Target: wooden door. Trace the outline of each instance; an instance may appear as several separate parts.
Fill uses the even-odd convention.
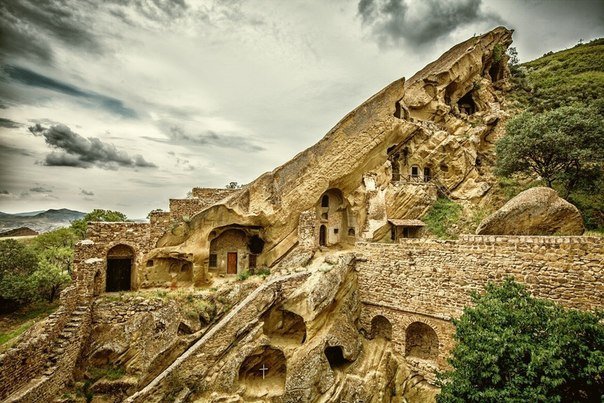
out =
[[[235,252],[228,252],[227,255],[227,274],[237,274],[237,253]]]
[[[106,287],[106,292],[127,291],[131,289],[131,272],[132,260],[128,258],[126,259],[108,259],[107,262]]]

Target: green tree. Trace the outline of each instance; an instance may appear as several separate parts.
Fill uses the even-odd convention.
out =
[[[32,250],[22,243],[12,239],[0,241],[0,300],[2,304],[9,305],[14,308],[15,303],[25,303],[32,299],[33,295],[32,285],[30,279],[31,274],[38,268],[38,259],[36,255]]]
[[[460,319],[454,321],[456,328],[455,339],[457,343],[449,360],[453,369],[441,375],[442,389],[437,399],[438,403],[463,402],[569,402],[589,401],[599,402],[604,390],[604,326],[601,322],[604,318],[604,312],[593,313],[568,310],[548,301],[533,298],[522,285],[517,284],[511,279],[507,279],[500,285],[488,284],[485,293],[471,295],[474,306],[465,309]]]
[[[121,212],[109,210],[96,209],[87,214],[81,219],[72,221],[71,229],[75,231],[76,235],[81,239],[85,239],[87,226],[89,222],[121,222],[128,221],[127,216]]]
[[[77,233],[71,228],[68,227],[64,228],[60,228],[49,232],[43,233],[35,237],[32,241],[31,246],[38,252],[44,251],[45,249],[52,248],[73,248],[75,244],[79,239]]]
[[[38,268],[30,277],[31,285],[35,290],[37,298],[45,298],[48,302],[52,302],[59,294],[59,292],[64,285],[70,282],[71,278],[60,266],[45,260],[41,260]]]
[[[498,156],[496,171],[499,175],[507,176],[520,172],[539,175],[550,188],[556,183],[561,185],[566,196],[580,184],[586,185],[601,177],[604,160],[604,119],[601,104],[596,104],[590,107],[578,106],[563,107],[539,114],[524,112],[510,120],[507,125],[507,135],[499,140],[496,147]]]

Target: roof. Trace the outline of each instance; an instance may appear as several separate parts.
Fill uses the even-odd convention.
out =
[[[388,221],[393,225],[399,227],[422,227],[426,225],[423,221],[416,219],[389,219]]]

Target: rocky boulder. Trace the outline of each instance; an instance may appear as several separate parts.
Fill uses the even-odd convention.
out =
[[[513,198],[497,211],[482,221],[476,230],[476,234],[481,235],[580,235],[584,232],[584,227],[582,217],[578,209],[573,205],[560,197],[555,190],[547,187],[535,187],[522,192]]]

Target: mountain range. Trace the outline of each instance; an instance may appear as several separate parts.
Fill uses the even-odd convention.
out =
[[[0,231],[5,231],[21,227],[27,227],[38,232],[46,232],[58,228],[70,225],[71,221],[84,217],[85,213],[78,211],[63,208],[61,209],[53,209],[38,211],[15,213],[15,214],[0,212]]]

